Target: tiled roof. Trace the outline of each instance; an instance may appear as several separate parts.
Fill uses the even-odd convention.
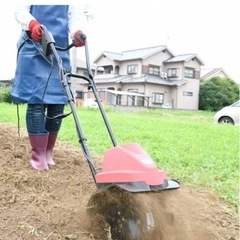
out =
[[[130,76],[126,75],[127,76],[120,76],[112,78],[95,78],[95,82],[98,83],[149,83],[161,85],[174,86],[179,86],[184,84],[188,82],[185,80],[178,80],[174,81],[166,79],[164,79],[158,76],[148,75],[138,78],[134,78]]]
[[[138,49],[127,51],[122,52],[123,56],[122,55],[122,60],[139,59],[143,59],[155,54],[161,51],[166,49],[167,47],[165,45],[161,45],[159,46],[151,47]]]
[[[102,52],[102,55],[104,55],[111,59],[112,60],[122,61],[136,59],[144,59],[161,51],[166,49],[167,48],[165,45],[161,45],[159,46],[151,47],[138,49],[126,51],[124,51],[120,53],[105,51]],[[97,61],[96,59],[95,62]]]
[[[186,54],[178,55],[169,59],[164,62],[165,63],[181,62],[189,61],[190,60],[194,58],[197,58],[199,62],[203,65],[204,65],[203,61],[195,54],[193,53],[189,53],[191,54]]]
[[[187,61],[191,59],[192,58],[196,57],[196,54],[184,54],[182,55],[178,55],[164,62],[167,62],[165,63],[176,62]]]
[[[102,54],[108,57],[109,59],[114,60],[119,60],[119,62],[122,57],[122,54],[120,53],[111,52],[107,51],[103,51]]]
[[[126,79],[131,79],[131,76],[125,75],[127,76],[120,76],[120,75],[115,77],[109,78],[110,77],[103,78],[102,75],[101,76],[100,74],[101,78],[97,78],[97,75],[94,80],[97,83],[118,83],[122,82]]]

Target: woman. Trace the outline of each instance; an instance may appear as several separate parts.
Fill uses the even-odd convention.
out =
[[[53,149],[60,129],[62,120],[53,117],[63,114],[65,104],[67,104],[67,98],[63,88],[59,79],[58,70],[55,66],[51,72],[52,63],[57,66],[44,56],[41,45],[42,33],[41,25],[44,25],[52,34],[57,46],[62,47],[68,46],[69,33],[75,46],[78,47],[84,46],[84,42],[80,36],[83,34],[79,27],[82,22],[82,12],[79,6],[65,5],[25,5],[17,7],[15,14],[16,19],[22,27],[22,32],[18,44],[18,54],[17,65],[11,95],[13,102],[18,103],[27,103],[26,120],[27,129],[32,150],[30,163],[32,168],[38,170],[48,169],[55,164],[52,158]],[[66,70],[70,70],[70,59],[68,51],[58,53],[62,60],[63,66]]]

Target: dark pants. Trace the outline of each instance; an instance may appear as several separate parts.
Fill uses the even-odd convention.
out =
[[[60,119],[50,119],[46,118],[46,116],[50,118],[51,118],[60,114],[63,114],[64,108],[65,105],[61,104],[43,104],[45,105],[37,104],[28,104],[26,115],[26,119],[27,129],[28,133],[33,134],[54,133],[58,133],[59,130],[61,126],[62,121],[61,117]]]

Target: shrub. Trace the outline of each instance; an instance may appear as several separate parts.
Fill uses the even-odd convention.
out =
[[[199,107],[200,110],[218,111],[220,109],[231,104],[239,99],[239,86],[232,80],[228,78],[214,77],[205,82],[200,86]]]
[[[2,83],[0,86],[0,102],[11,103],[12,103],[12,100],[10,95],[11,87],[9,86],[4,86]]]

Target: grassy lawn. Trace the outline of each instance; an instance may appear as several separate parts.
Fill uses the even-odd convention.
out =
[[[199,111],[159,110],[145,110],[138,112],[117,112],[107,107],[106,112],[119,145],[132,142],[139,143],[148,153],[158,165],[162,169],[166,171],[169,177],[176,179],[183,183],[189,184],[197,188],[200,188],[215,192],[228,203],[236,206],[238,202],[239,156],[239,128],[234,126],[214,124],[212,120],[214,113]],[[91,153],[98,156],[102,156],[105,150],[112,147],[112,144],[98,110],[94,109],[90,109],[78,108],[79,117]],[[75,145],[79,145],[74,122],[72,116],[64,118],[59,137],[60,140],[67,141]],[[0,122],[17,123],[17,112],[16,105],[0,104]],[[20,122],[21,126],[25,128],[25,115],[26,105],[19,105]],[[68,107],[65,112],[69,111]]]

